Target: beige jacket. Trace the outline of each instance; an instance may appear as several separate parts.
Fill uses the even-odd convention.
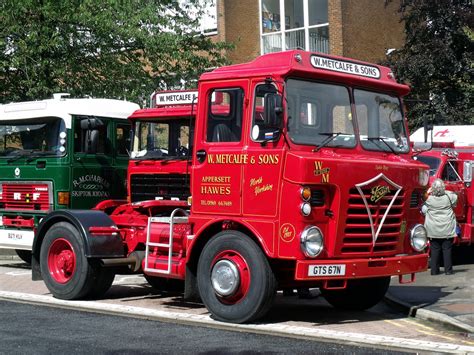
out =
[[[454,238],[456,235],[456,218],[453,209],[457,202],[457,195],[450,191],[446,191],[446,194],[441,196],[436,196],[430,195],[423,206],[422,210],[425,215],[425,221],[424,225],[426,229],[429,238]]]

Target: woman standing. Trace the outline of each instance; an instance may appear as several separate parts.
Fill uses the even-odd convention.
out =
[[[428,191],[429,195],[422,208],[422,211],[425,215],[425,226],[430,242],[431,256],[430,261],[431,275],[435,275],[439,274],[440,262],[440,254],[443,253],[444,269],[446,275],[453,275],[452,260],[452,247],[453,241],[456,236],[456,218],[453,209],[457,202],[457,195],[450,191],[446,191],[444,183],[441,179],[435,179],[431,187]]]

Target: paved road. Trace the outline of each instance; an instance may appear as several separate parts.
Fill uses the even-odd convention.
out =
[[[0,354],[84,354],[88,353],[101,354],[173,354],[177,353],[208,354],[295,354],[333,353],[344,354],[401,354],[402,352],[374,349],[356,346],[334,344],[298,339],[291,339],[267,335],[251,334],[208,328],[98,314],[0,301],[0,337],[1,343]]]
[[[31,272],[25,264],[18,261],[7,260],[0,263],[0,298],[47,304],[62,307],[70,307],[114,314],[118,314],[157,320],[165,320],[179,323],[194,324],[244,332],[269,334],[337,342],[357,344],[364,346],[376,345],[387,349],[427,351],[432,352],[474,353],[474,341],[457,332],[441,328],[439,325],[407,317],[403,314],[395,312],[389,307],[382,303],[365,312],[345,312],[334,309],[321,297],[308,300],[300,300],[296,297],[283,297],[280,293],[268,316],[258,324],[236,326],[213,321],[204,306],[199,303],[184,302],[179,294],[170,294],[160,293],[151,288],[141,276],[118,276],[104,299],[97,302],[85,301],[62,301],[52,298],[43,282],[31,282]],[[316,297],[317,290],[313,290]]]

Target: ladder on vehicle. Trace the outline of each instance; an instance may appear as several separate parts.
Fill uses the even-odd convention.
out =
[[[183,224],[188,223],[188,212],[181,208],[177,208],[171,213],[170,217],[149,217],[147,227],[145,258],[145,265],[144,269],[145,273],[166,274],[171,274],[173,236],[173,228],[175,224]],[[167,268],[162,270],[148,267],[149,255],[150,247],[160,247],[168,249]],[[151,226],[154,223],[170,223],[169,238],[168,243],[160,243],[150,242]],[[174,216],[178,213],[185,215],[183,216]]]

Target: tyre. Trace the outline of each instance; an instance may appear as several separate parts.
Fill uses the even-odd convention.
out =
[[[15,249],[15,251],[19,258],[25,262],[26,263],[31,265],[32,255],[31,251],[27,250]]]
[[[380,278],[359,279],[353,280],[349,280],[345,289],[341,290],[329,290],[321,289],[321,293],[325,298],[333,307],[348,310],[364,310],[372,307],[382,300],[390,284],[390,277],[382,277]]]
[[[54,297],[67,300],[78,299],[89,297],[97,297],[103,295],[111,285],[113,278],[109,270],[101,268],[95,260],[88,260],[85,256],[85,246],[84,241],[78,230],[69,223],[65,222],[59,222],[51,227],[47,232],[43,241],[40,252],[40,266],[43,279],[47,287]]]
[[[199,259],[197,280],[200,297],[211,314],[216,320],[235,323],[251,322],[265,315],[272,305],[276,291],[276,279],[265,256],[259,247],[246,235],[237,231],[223,231],[212,238],[205,247]]]
[[[184,284],[183,280],[174,279],[161,277],[152,276],[148,275],[144,275],[145,278],[150,285],[151,286],[155,289],[160,291],[171,292],[180,292],[184,291]]]

